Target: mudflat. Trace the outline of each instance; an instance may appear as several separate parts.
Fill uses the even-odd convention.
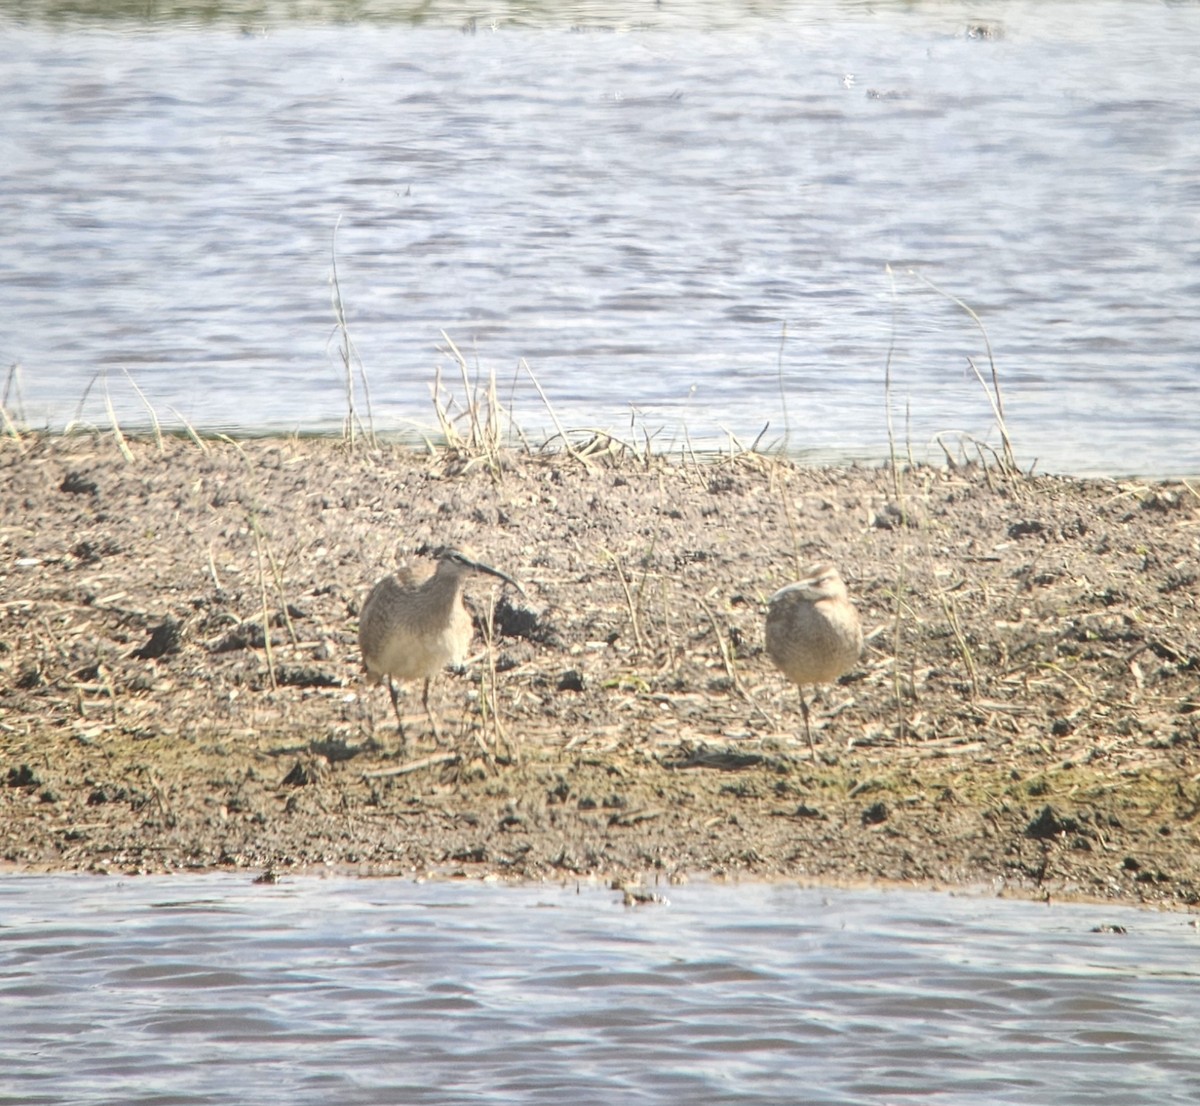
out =
[[[703,461],[647,455],[602,440],[556,453],[434,450],[324,439],[126,440],[100,435],[7,437],[0,446],[0,856],[9,868],[144,874],[231,866],[259,876],[322,870],[566,880],[588,876],[650,885],[694,876],[915,884],[1002,894],[1184,905],[1200,902],[1200,497],[1195,484],[1016,476],[977,466],[813,469],[751,452]],[[483,576],[466,588],[477,631],[468,665],[433,682],[442,740],[435,740],[416,685],[401,688],[407,742],[400,739],[387,690],[363,681],[356,637],[359,606],[378,577],[456,542],[523,582],[527,599]],[[811,702],[816,756],[804,741],[798,695],[763,652],[764,600],[812,560],[832,560],[847,580],[867,637],[860,663]]]

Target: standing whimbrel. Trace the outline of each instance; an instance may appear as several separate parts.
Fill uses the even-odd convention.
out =
[[[491,574],[524,592],[516,581],[497,569],[479,561],[464,548],[445,547],[436,551],[436,569],[418,574],[406,568],[375,583],[360,612],[359,640],[364,668],[372,685],[386,679],[402,739],[404,730],[394,679],[424,679],[423,701],[435,737],[440,737],[438,722],[429,701],[431,679],[448,665],[461,665],[467,656],[474,628],[461,599],[466,577],[476,572]]]
[[[766,650],[775,664],[787,678],[798,686],[807,740],[815,757],[815,748],[810,727],[808,705],[804,695],[804,685],[832,682],[850,669],[858,659],[863,647],[863,634],[857,613],[849,598],[846,586],[837,568],[826,561],[809,565],[802,579],[779,590],[769,599],[766,623]]]

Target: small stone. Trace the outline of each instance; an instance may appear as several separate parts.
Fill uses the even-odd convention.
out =
[[[865,809],[862,814],[862,823],[865,825],[873,825],[885,822],[889,816],[889,812],[886,804],[881,801],[873,804]]]
[[[22,763],[18,768],[10,768],[7,773],[6,782],[8,787],[36,787],[42,782],[33,769],[27,764]]]
[[[560,675],[557,685],[557,691],[563,691],[582,692],[584,689],[584,677],[582,673],[575,669],[570,669]]]
[[[168,654],[178,653],[182,647],[183,629],[180,621],[168,615],[162,623],[152,629],[150,639],[132,655],[139,659],[156,659]]]
[[[79,472],[73,471],[67,474],[60,485],[60,491],[70,494],[88,494],[93,495],[98,492],[98,486],[95,481],[91,480]]]

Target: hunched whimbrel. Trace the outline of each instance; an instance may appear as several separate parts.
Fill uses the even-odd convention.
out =
[[[798,687],[807,740],[815,757],[815,747],[811,732],[808,706],[804,693],[805,685],[832,682],[850,669],[858,659],[864,646],[860,621],[838,569],[828,562],[816,562],[805,569],[803,578],[780,589],[769,600],[766,621],[766,650],[783,674]]]
[[[438,721],[429,700],[431,679],[448,665],[461,665],[467,656],[473,632],[471,619],[461,600],[466,579],[475,572],[489,574],[524,591],[515,580],[503,572],[478,560],[470,551],[462,547],[444,547],[436,550],[436,570],[415,572],[407,568],[379,580],[371,590],[360,612],[359,639],[364,669],[370,683],[377,684],[386,679],[402,739],[405,733],[394,680],[424,679],[423,701],[435,738],[440,736]]]

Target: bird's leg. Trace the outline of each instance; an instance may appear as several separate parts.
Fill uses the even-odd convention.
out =
[[[424,682],[423,701],[425,708],[430,720],[432,732],[435,740],[440,743],[441,735],[437,717],[431,705],[430,700],[431,678],[427,676]]]
[[[810,727],[809,709],[804,695],[802,686],[798,686],[806,736],[814,762],[817,758],[815,746]]]
[[[406,742],[406,738],[400,709],[398,691],[390,674],[387,678],[388,682],[388,687],[398,726],[398,731],[401,738],[402,742]]]
[[[375,744],[375,735],[376,727],[372,701],[373,696],[365,689],[359,696],[359,722],[360,732],[365,734],[369,744]]]

